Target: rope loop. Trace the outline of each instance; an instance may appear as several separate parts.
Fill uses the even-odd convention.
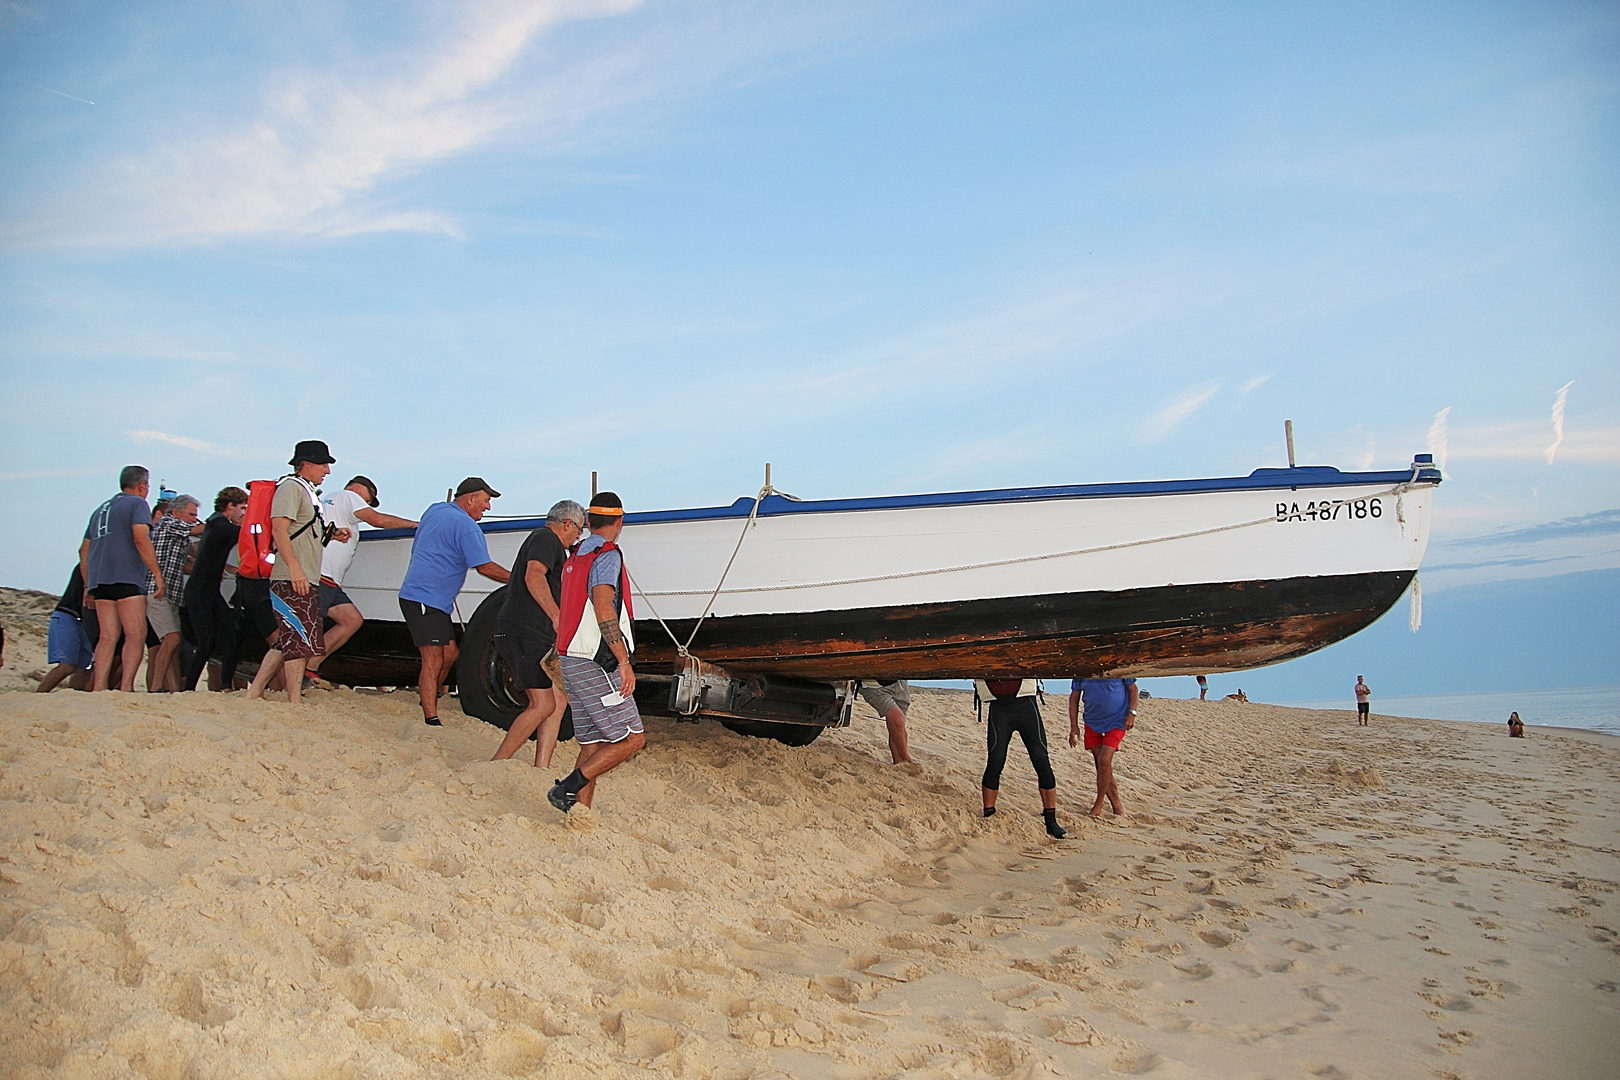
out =
[[[744,541],[751,528],[755,526],[759,510],[764,498],[771,494],[781,494],[768,481],[757,494],[734,549],[703,611],[685,643],[681,642],[652,604],[649,594],[642,589],[631,575],[629,579],[632,586],[645,602],[676,647],[678,657],[684,661],[695,658],[689,650],[720,593]]]

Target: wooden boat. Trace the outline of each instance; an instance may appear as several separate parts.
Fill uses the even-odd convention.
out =
[[[1377,619],[1402,596],[1421,563],[1429,536],[1433,490],[1442,478],[1427,454],[1403,471],[1343,472],[1328,466],[1257,470],[1244,477],[1026,488],[843,500],[802,501],[770,491],[720,507],[629,513],[620,542],[634,580],[637,673],[676,673],[687,663],[674,642],[691,640],[690,654],[733,675],[831,683],[853,680],[1182,675],[1246,669],[1297,657],[1351,635]],[[397,606],[397,591],[409,561],[411,530],[365,532],[344,586],[368,621],[360,634],[322,668],[327,677],[350,683],[410,683],[418,665]],[[454,613],[467,630],[460,678],[499,684],[500,666],[487,642],[499,598],[496,584],[470,572]],[[482,522],[494,561],[510,564],[523,538],[543,521],[533,518]]]

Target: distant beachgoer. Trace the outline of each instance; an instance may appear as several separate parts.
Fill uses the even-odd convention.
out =
[[[378,490],[374,482],[362,475],[354,477],[342,490],[322,499],[323,515],[328,524],[347,531],[348,540],[330,542],[323,551],[318,591],[321,615],[335,624],[323,633],[325,652],[309,659],[305,671],[306,686],[332,690],[332,685],[319,675],[320,666],[362,627],[364,620],[358,608],[343,590],[342,583],[359,544],[359,524],[363,522],[377,528],[415,528],[418,522],[378,511]]]
[[[348,538],[348,530],[328,528],[320,513],[318,484],[328,475],[335,460],[324,441],[307,440],[298,442],[289,463],[294,471],[278,481],[271,505],[270,521],[276,556],[270,574],[270,594],[278,625],[277,639],[266,654],[245,696],[261,699],[271,677],[280,669],[290,704],[300,704],[304,669],[309,658],[324,651],[317,584],[324,545],[330,540],[341,542]]]
[[[234,610],[221,593],[222,580],[229,570],[229,556],[236,549],[249,498],[248,493],[239,487],[229,486],[218,491],[214,503],[215,511],[205,522],[195,558],[193,572],[185,585],[183,608],[192,630],[195,648],[183,674],[182,687],[188,691],[195,690],[216,648],[224,647],[232,656],[231,669],[234,674],[234,641],[237,630]],[[222,664],[221,690],[231,690],[230,679],[225,678]]]
[[[114,655],[122,638],[122,666],[118,690],[132,693],[143,654],[147,630],[145,582],[148,574],[161,574],[150,537],[152,513],[145,500],[149,490],[149,470],[132,464],[120,471],[120,492],[105,502],[91,515],[79,552],[80,566],[86,589],[94,600],[99,632],[93,664],[93,689],[107,690]],[[163,598],[164,584],[159,576],[154,596]]]
[[[1353,689],[1357,703],[1358,719],[1358,726],[1370,726],[1370,703],[1371,689],[1365,684],[1363,676],[1358,675],[1356,684]]]
[[[468,477],[457,488],[452,501],[433,503],[423,512],[412,547],[409,565],[399,590],[399,605],[420,658],[419,697],[426,725],[442,726],[438,716],[438,698],[460,655],[450,615],[469,569],[503,585],[511,579],[508,569],[491,560],[484,534],[477,524],[499,493],[478,477]]]
[[[532,531],[523,542],[512,565],[509,584],[494,626],[493,645],[511,672],[514,689],[526,694],[526,707],[514,720],[491,760],[509,760],[531,735],[538,731],[535,767],[549,767],[556,747],[561,721],[569,703],[555,646],[562,594],[562,570],[568,559],[568,550],[584,535],[586,510],[577,501],[564,499],[551,506],[543,526]]]
[[[635,681],[632,663],[634,649],[633,616],[627,571],[616,543],[624,524],[622,502],[614,492],[594,494],[587,518],[591,532],[564,566],[557,643],[566,691],[573,707],[575,737],[580,747],[575,769],[548,791],[548,802],[566,814],[576,803],[591,807],[596,779],[628,760],[646,745],[643,725],[633,696]]]
[[[1055,839],[1063,839],[1067,833],[1056,820],[1056,778],[1051,766],[1046,733],[1037,697],[1039,685],[1037,680],[976,680],[980,699],[988,701],[987,722],[987,764],[980,783],[984,817],[995,815],[1000,780],[1013,732],[1019,735],[1036,773],[1046,832]]]
[[[1208,687],[1206,675],[1199,674],[1195,677],[1199,690],[1199,701],[1207,700]]]
[[[1119,679],[1076,679],[1072,681],[1069,702],[1070,729],[1069,740],[1071,748],[1081,741],[1081,705],[1084,704],[1084,747],[1093,754],[1097,781],[1097,795],[1089,816],[1100,818],[1106,801],[1118,816],[1124,813],[1112,767],[1112,758],[1120,747],[1126,732],[1135,727],[1139,697],[1135,678]]]
[[[1519,738],[1525,738],[1524,725],[1517,712],[1513,711],[1507,721],[1510,737]]]
[[[910,701],[908,681],[899,680],[891,682],[878,682],[862,685],[860,692],[863,698],[885,721],[893,764],[914,763],[909,753],[909,740],[906,724]]]
[[[48,661],[55,666],[40,681],[37,692],[46,694],[66,680],[71,689],[83,691],[89,688],[94,656],[94,650],[85,628],[83,606],[84,598],[83,577],[79,567],[75,562],[66,586],[51,615],[48,627]]]

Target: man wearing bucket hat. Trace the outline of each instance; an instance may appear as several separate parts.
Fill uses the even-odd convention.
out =
[[[438,697],[459,656],[451,615],[469,569],[504,585],[509,579],[509,570],[491,560],[484,534],[477,524],[499,493],[479,477],[468,477],[456,489],[452,501],[431,504],[423,513],[413,543],[410,562],[398,594],[401,611],[421,658],[418,686],[425,724],[439,727]]]
[[[351,530],[328,527],[319,510],[319,484],[329,473],[335,460],[322,440],[299,441],[289,462],[294,471],[278,482],[269,513],[275,554],[270,577],[270,600],[276,617],[277,634],[245,696],[259,699],[278,667],[284,667],[283,678],[290,704],[300,703],[304,669],[309,659],[325,652],[317,585],[324,547],[330,541],[346,542]]]

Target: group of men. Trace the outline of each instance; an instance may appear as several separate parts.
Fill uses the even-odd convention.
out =
[[[120,474],[118,493],[95,509],[84,534],[78,560],[49,623],[48,658],[54,666],[39,686],[45,693],[64,682],[81,689],[132,691],[145,647],[156,640],[148,661],[147,688],[157,692],[196,689],[216,651],[221,654],[219,689],[231,690],[243,635],[257,635],[269,648],[248,693],[256,698],[279,672],[293,702],[307,683],[320,684],[319,659],[348,639],[362,623],[358,610],[342,591],[341,580],[352,559],[360,520],[378,527],[411,527],[415,521],[379,513],[376,483],[357,475],[343,490],[321,501],[317,487],[335,462],[323,441],[300,441],[289,463],[293,471],[277,482],[270,510],[276,556],[263,580],[237,571],[239,539],[251,496],[242,487],[228,486],[215,495],[213,516],[199,521],[199,501],[182,493],[149,506],[150,472],[142,466],[127,466]],[[322,650],[312,648],[327,617],[335,624]],[[182,625],[189,627],[192,649],[182,666]]]
[[[643,725],[634,701],[633,616],[627,571],[616,543],[625,522],[622,501],[614,492],[598,492],[587,509],[574,500],[560,500],[549,509],[544,524],[524,539],[510,569],[492,561],[479,521],[500,494],[479,477],[469,477],[457,488],[451,501],[428,508],[418,526],[410,561],[398,594],[401,612],[421,659],[418,689],[425,724],[439,726],[438,701],[459,654],[453,621],[456,599],[469,569],[508,586],[494,624],[494,644],[526,702],[493,757],[508,759],[533,735],[537,740],[536,767],[549,767],[557,745],[563,713],[572,706],[574,736],[579,748],[575,768],[550,789],[547,800],[566,814],[575,804],[592,805],[596,779],[629,759],[645,745]]]
[[[438,704],[458,659],[456,598],[470,570],[508,587],[495,621],[494,645],[526,703],[493,756],[510,759],[533,735],[538,767],[551,765],[564,712],[571,706],[579,753],[574,769],[551,787],[547,799],[561,811],[592,803],[596,780],[646,745],[635,700],[634,635],[628,573],[616,542],[624,525],[623,503],[613,492],[597,492],[588,508],[566,498],[550,508],[544,524],[524,540],[510,569],[492,560],[480,522],[500,493],[479,477],[470,477],[416,521],[380,513],[376,483],[357,475],[337,494],[323,498],[319,487],[336,463],[325,442],[299,441],[270,502],[268,578],[239,574],[233,568],[250,497],[242,488],[228,487],[217,493],[213,516],[199,522],[197,499],[180,494],[160,516],[148,508],[149,472],[138,465],[122,470],[119,492],[92,514],[73,575],[51,626],[51,660],[59,664],[40,689],[90,673],[95,690],[107,689],[120,662],[119,689],[131,691],[150,628],[160,641],[150,666],[158,689],[194,689],[217,646],[223,647],[221,689],[231,689],[238,629],[259,633],[269,646],[246,695],[260,698],[278,673],[293,704],[306,686],[329,686],[319,675],[320,664],[361,627],[363,619],[343,588],[362,522],[381,528],[416,528],[410,562],[397,594],[402,615],[420,658],[418,690],[424,723],[439,726]],[[989,702],[987,763],[981,784],[985,817],[995,815],[1001,775],[1013,733],[1019,734],[1037,774],[1046,830],[1057,839],[1066,834],[1056,819],[1056,786],[1033,680],[980,680],[976,686]],[[1071,687],[1069,742],[1093,753],[1098,778],[1093,817],[1108,807],[1123,813],[1111,760],[1138,715],[1135,679],[1076,679]],[[884,719],[893,761],[912,765],[905,719],[910,697],[904,680],[864,685],[862,694]],[[171,680],[168,667],[179,657],[182,610],[195,639],[190,661]],[[221,583],[236,575],[234,603],[227,604]],[[97,630],[93,644],[82,628],[87,621]]]

